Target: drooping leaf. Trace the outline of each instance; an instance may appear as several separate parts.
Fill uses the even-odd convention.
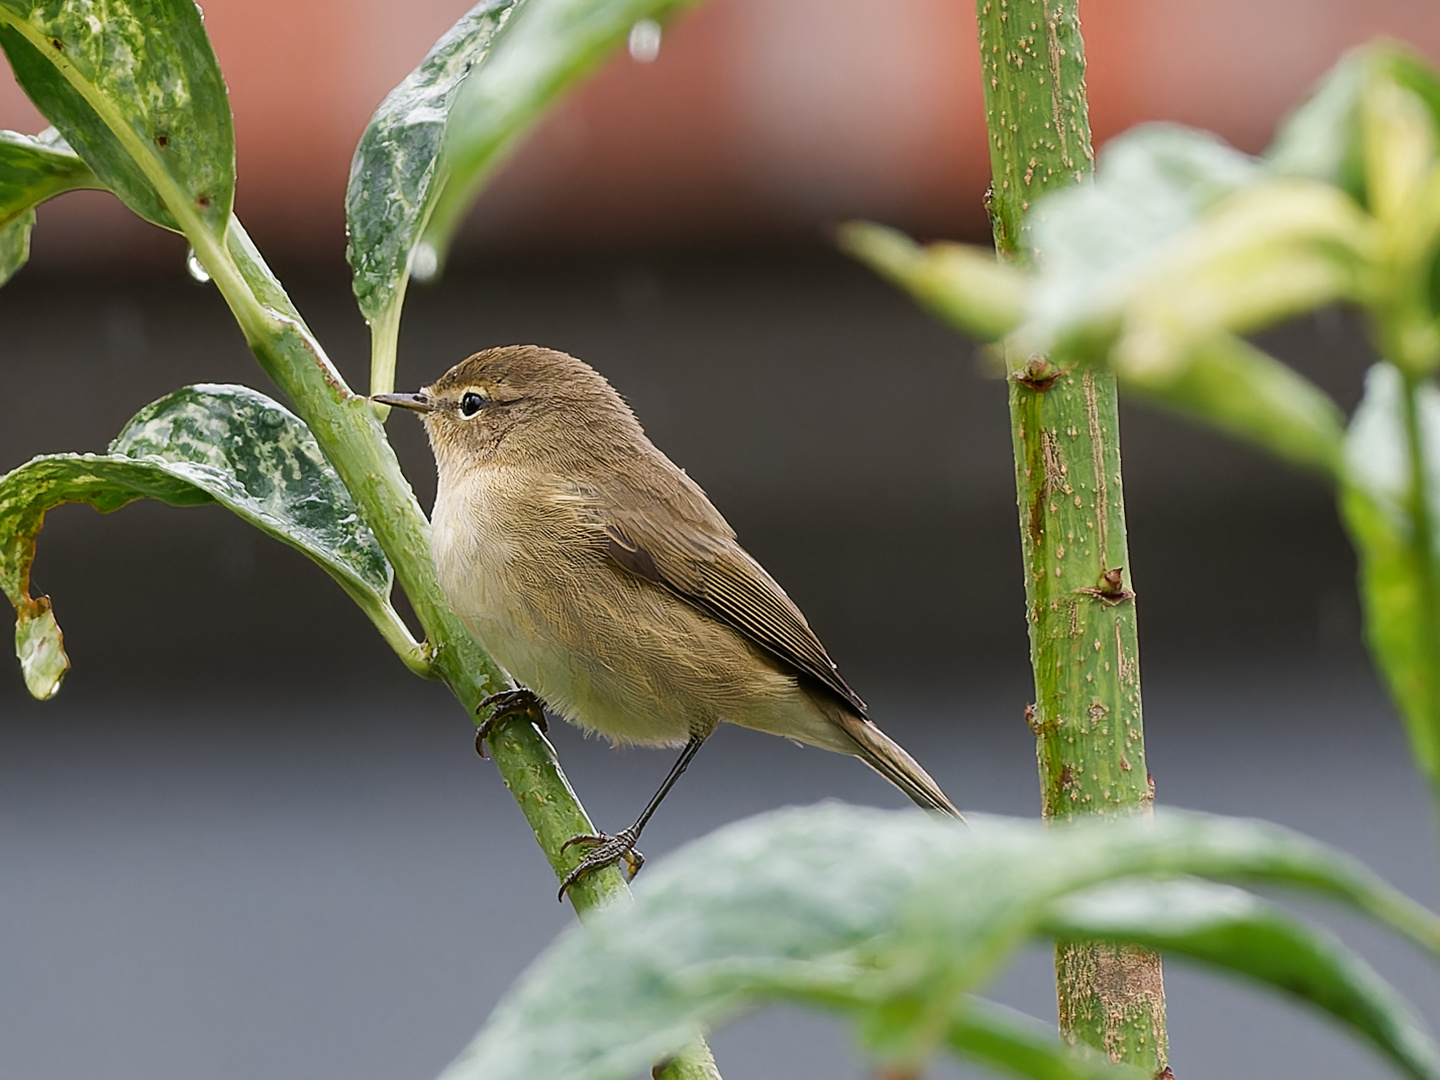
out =
[[[235,182],[233,127],[226,89],[196,5],[190,0],[111,0],[100,7],[61,0],[0,0],[0,42],[23,89],[98,177],[136,213],[167,228],[182,230],[189,221],[221,237],[230,218]]]
[[[459,221],[479,187],[502,158],[566,88],[599,65],[640,20],[660,20],[696,0],[522,0],[496,37],[487,56],[466,78],[453,101],[442,150],[442,169],[446,178],[421,239],[442,263]]]
[[[10,131],[0,131],[0,285],[4,284],[28,259],[30,236],[35,220],[34,208],[43,201],[66,191],[101,186],[91,171],[52,128],[36,137]]]
[[[1407,1003],[1371,967],[1328,934],[1307,927],[1251,893],[1228,886],[1183,879],[1119,882],[1066,897],[1050,905],[1042,930],[1070,940],[1121,939],[1160,950],[1169,958],[1183,956],[1279,989],[1329,1014],[1375,1046],[1407,1075],[1417,1078],[1440,1075],[1440,1055]]]
[[[1428,550],[1417,520],[1407,428],[1404,378],[1392,365],[1376,364],[1367,375],[1365,394],[1347,432],[1341,509],[1360,561],[1360,592],[1365,615],[1365,633],[1373,655],[1402,713],[1417,762],[1433,783],[1440,779],[1440,687],[1437,683],[1436,649],[1440,639],[1436,598],[1440,596],[1440,536],[1430,535]],[[1425,453],[1421,463],[1425,506],[1431,521],[1440,521],[1440,392],[1428,384],[1417,387],[1415,416]]]
[[[574,81],[595,67],[640,19],[653,19],[695,0],[482,0],[440,39],[418,67],[381,104],[356,149],[347,196],[348,254],[360,310],[372,327],[371,394],[393,391],[395,352],[401,309],[410,276],[426,279],[438,273],[458,223],[478,187],[545,109]]]
[[[37,537],[47,511],[64,502],[86,502],[105,513],[142,497],[182,506],[217,502],[268,534],[302,551],[335,578],[389,637],[404,631],[389,602],[392,570],[348,494],[304,424],[277,403],[255,391],[240,386],[200,385],[182,389],[146,407],[132,419],[104,455],[72,454],[41,456],[0,478],[0,586],[21,616],[16,648],[29,650],[21,656],[31,690],[44,698],[57,691],[63,668],[57,672],[58,627],[53,629],[48,600],[31,600],[29,578]]]
[[[1046,828],[1038,823],[980,818],[971,829],[915,813],[891,813],[830,805],[770,814],[728,827],[658,863],[637,884],[634,906],[616,907],[563,937],[525,975],[444,1079],[598,1080],[627,1077],[683,1043],[700,1026],[711,1026],[767,998],[809,1002],[849,1014],[871,1051],[890,1061],[916,1065],[944,1044],[966,1045],[953,1035],[957,1008],[996,972],[1016,947],[1047,929],[1058,900],[1105,882],[1142,876],[1186,874],[1270,883],[1313,890],[1351,905],[1404,933],[1434,955],[1440,952],[1440,920],[1387,888],[1352,859],[1274,825],[1187,814]],[[1140,912],[1119,936],[1163,932],[1168,923]],[[1314,993],[1337,999],[1344,993],[1310,968]],[[1266,975],[1236,961],[1247,976]]]
[[[465,77],[484,57],[495,34],[514,10],[517,0],[481,0],[437,41],[420,65],[384,99],[363,134],[352,161],[346,200],[347,228],[347,258],[353,270],[353,287],[362,314],[368,321],[379,318],[405,283],[418,240],[445,180],[440,155],[454,97]]]

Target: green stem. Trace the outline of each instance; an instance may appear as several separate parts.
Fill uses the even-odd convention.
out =
[[[390,559],[430,641],[431,665],[473,717],[485,697],[510,686],[508,678],[453,614],[436,579],[429,549],[428,525],[368,399],[353,393],[334,369],[237,221],[232,222],[222,261],[234,267],[235,274],[211,275],[217,283],[242,280],[244,289],[225,295],[263,368],[287,394],[341,476]],[[497,725],[486,744],[558,879],[573,869],[584,852],[561,849],[568,838],[595,830],[540,729],[542,717],[536,712],[527,721]],[[565,893],[582,916],[629,893],[617,868],[608,867],[585,876]],[[666,1066],[665,1080],[718,1080],[708,1049],[702,1043]]]
[[[1134,597],[1130,589],[1118,437],[1117,393],[1108,372],[1067,370],[1043,356],[1007,356],[1013,441],[1036,699],[1031,724],[1036,735],[1044,817],[1146,813],[1152,801],[1144,755]],[[990,210],[1000,259],[1028,265],[1035,258],[1023,235],[1024,214],[1045,190],[1083,180],[1092,164],[1077,0],[976,0],[992,167]],[[1067,1040],[1090,1043],[1115,1059],[1159,1074],[1168,1056],[1160,956],[1150,950],[1080,943],[1057,948],[1057,985],[1062,1033]]]

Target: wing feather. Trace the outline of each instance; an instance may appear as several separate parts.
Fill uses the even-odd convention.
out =
[[[813,679],[864,718],[867,707],[843,679],[801,612],[769,574],[736,542],[732,531],[690,480],[684,479],[700,500],[689,515],[629,488],[597,500],[610,558],[627,571],[663,587],[700,610],[727,624],[784,664]]]

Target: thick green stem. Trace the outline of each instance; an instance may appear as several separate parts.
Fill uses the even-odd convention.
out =
[[[1115,381],[1107,372],[1065,369],[1043,356],[1008,356],[1010,403],[1036,700],[1030,720],[1035,735],[1045,818],[1146,812],[1152,799],[1144,756],[1134,597],[1129,585]],[[1092,164],[1077,0],[977,0],[993,184],[988,199],[998,253],[1003,260],[1029,264],[1034,258],[1023,233],[1024,214],[1045,190],[1083,180]],[[1160,1073],[1168,1056],[1160,958],[1149,950],[1081,943],[1057,949],[1057,987],[1062,1035],[1103,1049],[1111,1058]]]

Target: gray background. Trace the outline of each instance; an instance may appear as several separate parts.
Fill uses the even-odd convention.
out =
[[[255,535],[221,511],[138,504],[105,518],[81,506],[55,511],[42,537],[34,584],[53,596],[75,670],[56,702],[31,703],[14,668],[0,686],[0,1070],[13,1077],[423,1077],[434,1075],[472,1034],[506,986],[571,917],[492,766],[474,757],[470,724],[439,687],[409,677],[332,582],[287,549]],[[408,389],[483,345],[537,340],[589,359],[628,397],[654,440],[703,484],[750,548],[798,601],[879,722],[915,753],[967,810],[1035,814],[1034,747],[1021,717],[1030,693],[1004,388],[980,354],[858,268],[820,248],[459,266],[441,286],[416,292],[407,316],[399,381]],[[1126,405],[1123,418],[1132,571],[1139,595],[1149,760],[1161,803],[1271,818],[1344,846],[1424,902],[1439,904],[1430,811],[1394,716],[1360,648],[1353,562],[1326,491],[1310,479],[1165,415]],[[0,430],[0,470],[50,450],[100,449],[139,406],[185,381],[244,381],[270,391],[213,290],[179,278],[64,280],[27,272],[0,292],[7,408]],[[1336,1079],[1384,1072],[1367,1052],[1278,1000],[1173,964],[1168,971],[1174,1065],[1181,1080],[1253,1075]],[[645,835],[652,859],[736,816],[828,797],[899,807],[905,800],[852,760],[729,729],[708,745]],[[790,1009],[761,1011],[713,1038],[726,1080],[863,1076],[843,1027],[831,1019]],[[668,767],[668,753],[615,751],[557,724],[551,734],[592,815],[607,827],[627,823]],[[1329,312],[1276,333],[1265,342],[1352,405],[1367,361],[1363,331]],[[362,386],[366,339],[342,278],[286,275],[301,307],[348,377]],[[1440,1014],[1434,973],[1385,936],[1320,910],[1434,1018]],[[1054,1015],[1045,954],[1034,951],[994,991],[1035,1015]],[[390,429],[426,505],[434,473],[417,424],[402,415]]]

